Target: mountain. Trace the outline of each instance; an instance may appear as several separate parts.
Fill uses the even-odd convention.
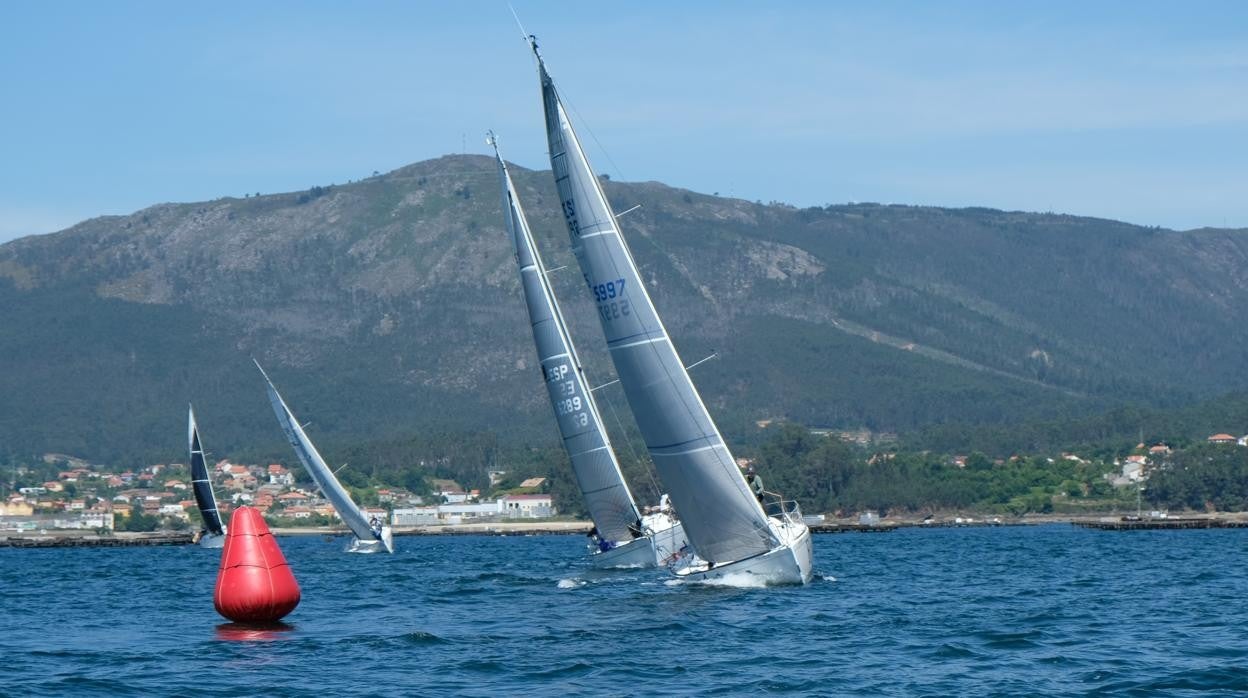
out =
[[[58,233],[19,239],[0,246],[0,453],[56,451],[100,459],[179,459],[186,402],[193,401],[210,449],[286,455],[251,356],[262,362],[318,442],[344,444],[420,433],[491,430],[510,443],[552,444],[556,435],[537,368],[509,240],[503,229],[497,175],[490,158],[451,155],[355,182],[284,194],[154,206],[130,215],[95,218]],[[797,208],[695,193],[658,184],[605,182],[607,193],[623,216],[621,222],[660,311],[687,363],[719,353],[692,373],[729,437],[763,418],[785,418],[821,426],[900,431],[949,422],[981,424],[1088,414],[1119,404],[1178,405],[1248,386],[1248,230],[1174,231],[1066,215],[868,204]],[[594,312],[571,254],[549,172],[514,168],[513,173],[550,268],[554,283],[595,383],[611,381]],[[600,392],[626,429],[630,423],[618,386]]]

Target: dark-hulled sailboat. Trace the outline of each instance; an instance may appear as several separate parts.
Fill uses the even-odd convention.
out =
[[[224,536],[226,528],[220,516],[194,414],[193,406],[188,406],[188,444],[192,487],[197,507],[203,520],[203,528],[198,541],[199,545],[208,548],[221,548],[224,544]]]

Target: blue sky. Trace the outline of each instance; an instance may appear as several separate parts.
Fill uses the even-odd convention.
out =
[[[1248,227],[1248,2],[879,2],[694,2],[564,3],[514,0],[526,29],[538,35],[550,68],[573,107],[595,166],[621,180],[656,180],[696,190],[801,205],[864,201],[1067,212],[1183,229],[1202,226]],[[129,212],[157,203],[293,190],[354,179],[451,152],[485,153],[484,130],[495,128],[508,158],[526,167],[548,168],[534,68],[505,2],[117,2],[4,2],[0,12],[0,240],[60,229],[91,216]]]

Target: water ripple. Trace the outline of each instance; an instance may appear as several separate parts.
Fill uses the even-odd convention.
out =
[[[134,695],[203,693],[226,695],[395,694],[491,696],[530,693],[580,696],[801,694],[958,695],[1193,695],[1248,690],[1248,581],[1248,530],[1104,533],[1057,525],[1032,528],[905,530],[882,536],[822,536],[815,538],[817,581],[806,588],[760,589],[669,583],[659,570],[601,571],[589,568],[579,536],[403,538],[396,555],[343,555],[341,539],[283,538],[281,542],[303,590],[303,601],[283,628],[233,628],[216,615],[211,604],[218,553],[197,548],[0,550],[0,610],[7,623],[0,640],[6,675],[22,678],[0,690],[21,694]]]

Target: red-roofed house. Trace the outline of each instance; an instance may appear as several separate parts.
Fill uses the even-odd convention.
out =
[[[1237,440],[1235,437],[1224,433],[1220,433],[1209,436],[1206,440],[1210,443],[1217,444],[1235,444]]]
[[[293,474],[290,470],[279,464],[270,464],[268,467],[268,477],[270,484],[288,485],[294,485],[294,478]]]
[[[306,495],[298,492],[290,492],[278,496],[277,500],[285,506],[305,506],[310,503],[310,498]]]

